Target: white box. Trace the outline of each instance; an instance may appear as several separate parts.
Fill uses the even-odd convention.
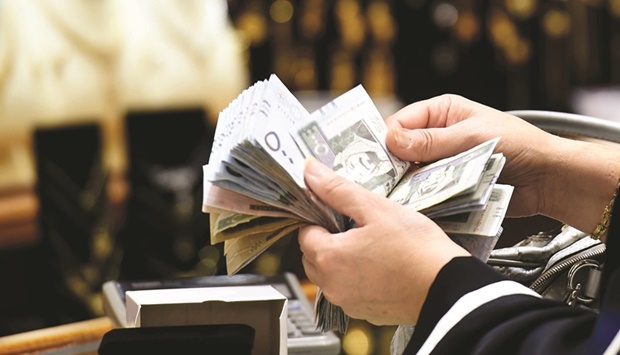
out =
[[[183,325],[214,324],[234,324],[239,323],[251,325],[256,331],[252,355],[273,354],[287,354],[287,298],[270,285],[264,286],[243,286],[164,289],[133,291],[126,291],[126,314],[128,327],[166,326]]]

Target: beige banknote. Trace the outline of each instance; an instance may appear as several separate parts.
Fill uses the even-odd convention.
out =
[[[247,215],[235,213],[210,213],[211,231],[211,244],[214,245],[218,243],[237,238],[249,238],[252,236],[265,233],[269,233],[287,228],[292,225],[300,223],[299,219],[268,217]]]
[[[239,238],[224,241],[224,253],[226,257],[227,272],[230,276],[235,274],[261,254],[268,248],[279,240],[297,230],[303,225],[308,223],[296,221],[296,222],[282,229],[260,233]]]

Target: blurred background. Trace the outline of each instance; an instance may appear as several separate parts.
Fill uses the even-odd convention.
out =
[[[138,279],[226,274],[221,245],[209,245],[209,216],[201,211],[202,189],[202,165],[207,163],[218,113],[246,87],[275,73],[310,111],[358,84],[363,84],[385,117],[410,102],[445,93],[456,93],[502,110],[539,109],[581,113],[620,121],[620,0],[401,0],[96,0],[0,0],[0,283],[0,336],[103,316],[100,294],[102,282],[114,279]],[[344,354],[387,354],[394,329],[355,321],[342,340]],[[276,244],[241,272],[272,273],[289,271],[304,279],[295,235]],[[506,231],[499,244],[512,244],[516,239],[557,223],[542,218],[505,222]]]

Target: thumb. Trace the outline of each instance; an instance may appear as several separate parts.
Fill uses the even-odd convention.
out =
[[[318,198],[337,211],[351,218],[360,226],[365,225],[368,218],[366,216],[370,213],[376,214],[377,209],[383,204],[387,203],[387,200],[376,194],[366,189],[362,186],[339,175],[314,158],[307,158],[305,166],[304,176],[307,185]]]
[[[464,121],[451,126],[443,128],[432,128],[410,129],[399,127],[390,127],[386,139],[386,145],[391,152],[401,159],[414,162],[432,162],[446,157],[453,156],[475,146],[479,142],[470,136],[463,134],[463,129],[458,127],[466,122]]]

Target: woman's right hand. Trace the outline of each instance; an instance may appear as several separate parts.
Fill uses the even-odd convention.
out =
[[[563,138],[548,133],[517,117],[456,95],[448,94],[410,104],[386,119],[390,130],[386,139],[389,150],[402,159],[419,162],[430,162],[457,154],[495,137],[501,137],[495,150],[506,155],[506,165],[500,176],[500,182],[513,185],[515,189],[508,212],[508,216],[522,216],[543,214],[557,219],[588,232],[596,225],[604,208],[609,202],[617,184],[620,171],[620,151],[609,146]]]

